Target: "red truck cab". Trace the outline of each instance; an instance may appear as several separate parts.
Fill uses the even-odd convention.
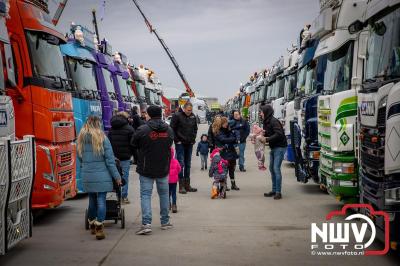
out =
[[[74,120],[70,87],[59,45],[65,42],[64,36],[53,27],[47,8],[47,1],[39,0],[24,1],[20,0],[10,0],[10,17],[7,21],[7,27],[9,34],[14,58],[16,86],[7,87],[7,95],[12,97],[15,111],[16,123],[16,136],[20,138],[25,135],[35,135],[36,139],[37,167],[34,184],[32,203],[32,208],[52,208],[58,206],[66,199],[76,196],[75,163],[76,154]]]

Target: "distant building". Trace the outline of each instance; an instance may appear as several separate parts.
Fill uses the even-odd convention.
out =
[[[178,106],[178,100],[180,95],[184,92],[185,92],[183,89],[179,89],[171,87],[164,87],[164,95],[171,103],[171,107],[172,113]],[[218,98],[214,97],[203,96],[203,95],[196,94],[196,98],[203,100],[204,100],[209,107],[212,105],[210,104],[218,103]]]

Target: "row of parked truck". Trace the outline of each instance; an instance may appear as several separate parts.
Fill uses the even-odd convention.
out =
[[[238,109],[250,119],[251,123],[260,123],[258,112],[260,104],[273,104],[275,116],[281,120],[289,143],[286,160],[295,164],[295,174],[298,181],[304,183],[312,180],[336,198],[344,203],[361,202],[371,204],[375,209],[387,211],[390,218],[390,242],[392,249],[397,249],[400,238],[400,35],[400,0],[320,0],[320,14],[310,26],[306,26],[301,34],[302,39],[297,47],[292,48],[269,69],[255,74],[240,89],[237,95],[228,101],[225,107],[229,110]],[[375,217],[374,221],[379,232],[378,236],[383,240],[384,234],[384,221],[379,217]]]
[[[114,52],[110,44],[106,39],[100,40],[96,34],[83,25],[72,24],[70,33],[65,36],[56,30],[49,13],[47,0],[1,0],[0,43],[0,137],[18,140],[29,134],[35,136],[36,146],[36,172],[34,178],[32,193],[32,209],[51,208],[58,206],[65,200],[73,197],[82,190],[76,150],[75,139],[87,117],[92,114],[102,117],[105,132],[110,128],[110,119],[116,111],[130,111],[133,106],[140,108],[151,104],[164,106],[166,100],[162,94],[162,85],[153,72],[146,68],[130,64],[126,56],[119,52]]]

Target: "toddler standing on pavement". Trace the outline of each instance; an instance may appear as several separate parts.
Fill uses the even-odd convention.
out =
[[[259,170],[265,171],[266,167],[264,166],[265,160],[265,154],[264,156],[265,150],[265,145],[264,130],[257,125],[253,125],[252,129],[252,133],[250,135],[251,142],[254,144],[254,148],[256,157],[257,157]]]
[[[209,150],[209,146],[208,137],[205,133],[201,136],[201,140],[198,144],[197,147],[196,156],[199,156],[200,153],[201,163],[201,170],[207,170],[207,162]]]
[[[174,157],[174,150],[175,149],[171,148],[171,159],[170,163],[169,184],[169,191],[170,205],[170,209],[173,213],[177,213],[177,205],[176,201],[177,197],[176,198],[177,183],[179,179],[179,177],[178,176],[181,170],[181,167],[178,160]]]

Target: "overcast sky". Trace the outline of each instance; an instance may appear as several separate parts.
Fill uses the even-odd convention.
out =
[[[268,67],[279,58],[293,42],[297,42],[298,35],[304,24],[309,23],[318,15],[319,1],[314,0],[138,0],[144,12],[172,51],[193,90],[199,94],[218,97],[222,103],[237,91],[241,82],[247,81],[252,72]],[[154,35],[150,34],[141,16],[131,0],[106,0],[106,6],[102,22],[101,0],[70,0],[60,20],[58,27],[62,33],[68,32],[71,21],[91,27],[91,9],[96,8],[98,15],[100,38],[108,38],[115,51],[121,51],[136,65],[142,64],[154,70],[165,87],[174,87],[184,89],[181,81],[169,59]]]

